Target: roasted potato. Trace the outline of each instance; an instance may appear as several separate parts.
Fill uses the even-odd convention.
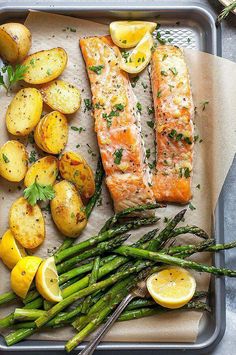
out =
[[[85,227],[87,223],[86,213],[81,199],[76,190],[75,186],[71,183],[65,180],[63,180],[58,183],[54,185],[55,196],[50,202],[52,217],[54,222],[59,230],[66,236],[74,238],[78,236],[82,231]]]
[[[43,102],[42,97],[40,93],[37,89],[33,88],[23,88],[16,94],[8,107],[6,114],[6,123],[8,131],[12,134],[18,136],[24,136],[29,134],[35,128],[39,121],[42,113],[43,106]]]
[[[44,102],[53,109],[58,111],[64,114],[71,114],[75,112],[79,109],[81,101],[80,90],[71,84],[67,82],[60,80],[56,80],[43,86],[40,91],[43,97]]]
[[[31,46],[31,34],[27,27],[22,24],[18,23],[7,23],[0,26],[0,56],[5,60],[10,63],[21,62],[26,56]]]
[[[26,174],[24,181],[25,186],[27,187],[33,184],[36,180],[38,184],[45,185],[53,185],[55,182],[57,177],[58,171],[58,161],[56,157],[52,156],[47,156],[40,159],[33,164],[29,169]]]
[[[32,54],[27,57],[22,64],[28,67],[27,71],[24,75],[24,81],[31,84],[41,84],[49,82],[57,78],[64,70],[66,66],[67,62],[67,55],[66,51],[62,48],[58,47],[59,48],[55,48],[48,50],[43,50]]]
[[[62,155],[59,161],[59,169],[61,176],[65,179],[70,181],[74,183],[76,187],[79,191],[80,195],[85,198],[90,198],[94,194],[95,190],[95,186],[94,175],[92,170],[84,158],[79,154],[70,151],[62,154]]]
[[[37,126],[34,134],[34,138],[36,143],[41,149],[50,154],[60,154],[65,147],[68,139],[68,125],[66,117],[61,113],[57,111],[53,111],[43,117]]]
[[[19,182],[24,179],[28,166],[28,154],[23,144],[17,141],[11,140],[13,141],[7,141],[0,149],[0,175],[9,181],[14,182]]]
[[[24,248],[29,249],[33,249],[37,247],[43,243],[45,236],[45,225],[42,213],[40,208],[37,204],[33,206],[29,204],[27,200],[23,197],[19,197],[12,205],[10,209],[9,218],[9,222],[10,228],[13,234],[16,239]]]

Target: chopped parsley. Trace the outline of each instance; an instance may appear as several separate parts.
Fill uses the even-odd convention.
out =
[[[104,67],[104,65],[100,65],[96,66],[90,66],[89,69],[99,75],[101,74],[102,70]]]
[[[162,70],[161,73],[162,76],[168,76],[168,73],[166,71]]]
[[[190,177],[190,169],[187,167],[183,167],[179,169],[179,177],[185,177],[186,179]]]
[[[190,210],[196,210],[196,208],[190,201],[189,205],[188,205]]]
[[[170,89],[171,92],[174,87],[173,85],[169,84],[168,85]]]
[[[137,102],[136,106],[138,111],[141,112],[142,110],[142,106],[140,102]]]
[[[46,73],[48,76],[52,74],[52,70],[51,69],[47,69]]]
[[[148,165],[151,170],[155,168],[156,164],[156,163],[155,159],[153,162],[148,164]]]
[[[117,166],[118,165],[122,162],[121,161],[123,153],[123,148],[122,148],[115,150],[115,151],[113,155],[114,157],[114,162]]]
[[[165,53],[162,58],[162,62],[163,61],[169,56]]]
[[[79,133],[86,131],[86,129],[82,127],[71,126],[71,129],[78,132]]]
[[[92,109],[92,103],[90,99],[84,99],[85,108],[84,112],[88,111]]]
[[[151,154],[150,148],[148,149],[146,149],[146,158],[149,159]]]
[[[205,101],[201,103],[202,105],[202,110],[203,112],[206,108],[206,107],[209,103],[209,101]]]
[[[150,115],[154,113],[154,108],[152,107],[147,106],[147,111],[149,116]]]
[[[135,76],[137,77],[132,78],[131,85],[133,88],[136,86],[138,79],[139,81],[139,76]]]
[[[178,132],[174,129],[172,129],[170,133],[168,135],[169,138],[174,139],[176,140],[174,141],[178,141],[177,142],[182,140],[186,142],[186,143],[191,145],[192,143],[191,139],[187,136],[185,136],[181,133],[176,133]]]
[[[9,163],[10,161],[7,156],[3,153],[2,152],[2,157],[5,163]]]
[[[112,118],[115,117],[119,116],[119,111],[123,111],[125,106],[122,104],[120,103],[115,105],[113,110],[108,114],[107,113],[103,113],[102,116],[106,121],[107,123],[107,127],[110,128],[112,124]]]
[[[88,148],[88,154],[89,154],[93,157],[97,156],[96,155],[93,151],[90,145],[88,143],[86,144]]]
[[[173,68],[169,68],[169,69],[173,74],[174,75],[176,76],[178,73],[177,69],[174,67]]]
[[[35,152],[34,150],[30,152],[29,162],[32,163],[36,162],[37,158],[36,160],[36,150]]]
[[[147,124],[150,128],[154,128],[154,122],[152,121],[147,121]]]
[[[195,135],[194,138],[194,142],[197,142],[199,139],[199,135]]]
[[[144,90],[147,89],[148,85],[143,82],[141,82],[142,87],[143,85]]]
[[[161,37],[161,33],[162,32],[158,31],[156,37],[156,38],[160,44],[166,44],[166,40],[165,39]]]
[[[124,51],[121,53],[123,58],[124,58],[126,63],[127,63],[127,60],[129,56],[129,52],[125,51]]]
[[[159,90],[157,93],[157,98],[160,98],[161,96],[161,92],[163,91]]]
[[[172,129],[170,133],[168,134],[169,138],[174,138],[176,136],[177,132],[175,129]]]

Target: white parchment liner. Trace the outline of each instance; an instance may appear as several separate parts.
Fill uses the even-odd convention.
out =
[[[226,60],[201,52],[190,50],[185,50],[186,59],[189,65],[194,101],[197,111],[195,118],[195,133],[202,142],[195,144],[193,187],[194,197],[192,203],[196,208],[193,212],[188,209],[184,224],[196,224],[211,233],[212,217],[216,203],[227,173],[231,165],[236,149],[236,120],[235,116],[236,108],[236,64]],[[84,20],[59,15],[36,12],[31,12],[28,16],[25,23],[32,33],[33,41],[31,52],[61,46],[67,51],[69,58],[67,67],[61,77],[66,80],[72,82],[82,90],[82,101],[87,98],[91,98],[89,84],[82,56],[79,47],[79,38],[84,36],[108,34],[108,29],[106,25]],[[201,313],[191,311],[176,311],[166,314],[115,324],[104,340],[113,341],[148,342],[192,342],[196,340]],[[98,154],[96,136],[93,130],[93,119],[90,111],[85,111],[85,106],[83,102],[81,108],[76,114],[68,116],[69,125],[86,128],[82,133],[70,129],[67,149],[82,153],[95,170]],[[146,122],[154,118],[147,113],[147,106],[152,106],[148,70],[141,75],[134,89],[138,99],[142,105],[142,128],[144,135],[146,148],[151,148],[150,163],[154,160],[153,132]],[[0,178],[0,236],[8,227],[8,211],[13,201],[22,193],[21,189],[23,185],[10,183]],[[79,239],[80,241],[96,233],[106,218],[112,214],[112,205],[105,187],[103,193],[102,204],[94,210],[86,230]],[[44,212],[46,223],[46,241],[38,250],[36,254],[45,257],[62,242],[62,237],[55,227],[48,212]],[[14,95],[14,91],[8,98],[2,90],[0,94],[0,146],[10,139],[15,139],[6,131],[5,116],[7,107]],[[51,339],[60,340],[70,338],[74,333],[73,329],[68,327],[63,329],[42,331],[37,335],[37,339]],[[0,287],[0,293],[9,290],[9,272],[1,262],[0,269],[1,280]],[[194,272],[200,290],[207,290],[209,283],[209,275]],[[165,209],[156,213],[161,217],[171,217],[183,207],[170,205]],[[193,258],[210,264],[210,255],[206,252]],[[1,317],[9,313],[14,306],[5,306],[0,309]],[[195,242],[199,239],[189,236],[184,236],[178,240]],[[142,229],[133,233],[131,240],[137,239],[144,233]],[[23,140],[29,151],[36,148]],[[203,111],[203,101],[210,101]],[[39,157],[44,154],[37,150]],[[164,225],[159,223],[160,229]],[[200,189],[195,187],[200,184]]]

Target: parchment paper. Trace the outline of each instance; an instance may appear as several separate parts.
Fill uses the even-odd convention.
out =
[[[195,145],[193,187],[193,205],[196,209],[192,211],[188,208],[184,224],[196,224],[211,233],[212,217],[218,197],[236,150],[236,141],[235,137],[236,125],[235,115],[236,109],[236,64],[226,60],[212,56],[208,54],[190,50],[185,50],[186,58],[189,66],[196,112],[195,121],[195,136],[199,135],[198,141]],[[26,24],[32,33],[33,41],[31,52],[61,46],[66,50],[69,56],[68,66],[61,77],[73,83],[82,90],[82,101],[87,98],[91,98],[89,85],[84,64],[79,47],[78,40],[83,36],[108,34],[108,27],[99,23],[57,15],[37,12],[31,12],[26,20]],[[196,340],[201,313],[191,311],[176,311],[170,313],[127,322],[117,323],[108,334],[105,339],[111,341],[166,342],[192,342]],[[69,125],[85,128],[81,133],[70,129],[67,148],[82,153],[89,163],[95,169],[98,155],[96,136],[93,130],[93,119],[90,111],[86,111],[83,101],[81,108],[76,114],[68,116]],[[138,99],[142,105],[142,126],[146,147],[151,149],[150,163],[154,160],[154,134],[147,124],[153,117],[147,113],[147,106],[152,106],[148,69],[140,77],[134,89]],[[22,184],[12,184],[0,179],[0,198],[1,202],[0,215],[0,234],[2,235],[8,226],[8,212],[12,203],[22,192]],[[97,232],[105,221],[112,213],[112,203],[104,186],[102,200],[93,212],[87,227],[79,241]],[[46,223],[46,241],[37,251],[37,255],[47,257],[62,241],[62,237],[55,227],[48,212],[44,212]],[[5,119],[6,110],[15,92],[8,97],[1,91],[0,100],[0,145],[9,139],[14,139],[6,132]],[[74,333],[70,327],[57,330],[37,333],[37,339],[69,339]],[[9,290],[9,272],[1,263],[0,268],[1,281],[0,286],[0,293]],[[200,290],[207,289],[209,284],[209,275],[194,272]],[[170,217],[183,207],[170,205],[164,210],[157,210],[159,217]],[[211,260],[209,253],[202,253],[193,258],[209,264]],[[195,243],[198,239],[190,236],[185,236],[178,239],[177,244],[182,241]],[[141,229],[134,232],[129,242],[140,237],[145,232]],[[9,313],[12,307],[8,306],[0,309],[1,316]],[[25,141],[28,152],[36,148]],[[43,152],[37,151],[38,156],[43,156]],[[203,103],[209,101],[203,111]],[[160,227],[164,226],[163,218]],[[49,108],[45,107],[45,113]],[[200,185],[200,189],[195,186]]]

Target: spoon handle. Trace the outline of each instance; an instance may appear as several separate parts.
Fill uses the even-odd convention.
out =
[[[119,305],[114,312],[108,319],[105,324],[101,327],[97,334],[95,338],[88,343],[88,345],[77,355],[92,355],[95,350],[97,346],[108,331],[114,323],[125,308],[134,297],[136,297],[134,294],[130,293],[123,300]]]

